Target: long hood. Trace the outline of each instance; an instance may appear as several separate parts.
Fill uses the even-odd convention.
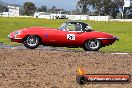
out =
[[[105,32],[94,31],[90,32],[90,35],[94,35],[98,38],[104,38],[102,37],[107,38],[111,38],[115,35],[113,35]]]
[[[52,28],[40,27],[31,27],[27,28],[24,28],[20,30],[27,31],[25,30],[31,31],[29,30],[33,31],[37,31],[38,29],[38,31],[43,30],[58,30],[56,28]]]

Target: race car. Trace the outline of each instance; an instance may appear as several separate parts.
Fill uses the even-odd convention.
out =
[[[61,47],[70,47],[74,48],[80,47],[84,49],[86,51],[97,51],[101,48],[106,46],[111,45],[117,40],[119,40],[119,38],[110,34],[103,32],[96,31],[92,29],[92,28],[89,24],[82,22],[68,21],[70,22],[65,22],[58,28],[54,28],[38,27],[34,27],[24,28],[11,33],[8,35],[9,39],[13,42],[23,43],[25,47],[29,48],[30,49],[34,49],[38,47],[40,45],[48,46]]]

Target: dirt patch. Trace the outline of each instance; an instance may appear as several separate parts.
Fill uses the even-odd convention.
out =
[[[24,49],[13,49],[15,48],[9,49],[2,49],[1,47],[0,52],[0,88],[132,88],[132,83],[128,84],[87,84],[83,86],[78,85],[76,82],[76,71],[79,66],[83,66],[83,68],[87,70],[87,73],[92,74],[106,74],[104,73],[113,74],[131,74],[132,76],[132,56],[131,54],[125,55],[116,55],[108,53],[94,52],[86,52],[82,51],[78,52],[68,52],[52,50],[52,51],[47,50],[43,49],[32,50]]]

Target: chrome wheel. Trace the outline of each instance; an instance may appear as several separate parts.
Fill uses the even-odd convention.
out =
[[[100,40],[95,39],[91,39],[93,40],[86,41],[84,45],[84,50],[89,51],[96,51],[100,49],[101,45],[101,44]]]
[[[36,46],[38,42],[36,37],[32,36],[29,36],[27,39],[27,44],[30,46]]]
[[[89,48],[94,49],[98,48],[100,44],[98,40],[90,40],[88,43]]]
[[[24,41],[23,43],[25,47],[29,48],[30,49],[34,49],[38,47],[40,43],[40,38],[36,36],[28,36]]]

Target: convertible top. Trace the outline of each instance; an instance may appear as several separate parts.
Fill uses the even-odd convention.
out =
[[[68,21],[65,23],[69,23],[76,24],[76,23],[88,25],[87,23],[78,21]]]

